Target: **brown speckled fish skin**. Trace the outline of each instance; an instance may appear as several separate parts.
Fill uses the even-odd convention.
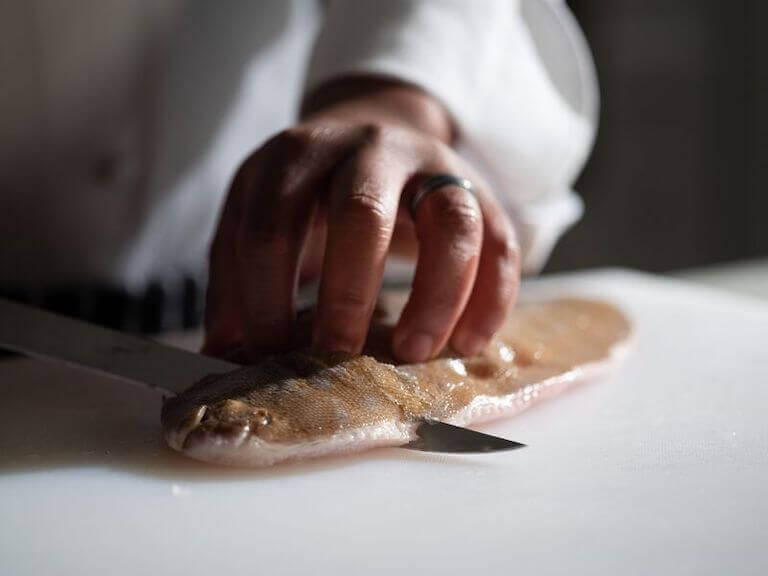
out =
[[[191,428],[184,446],[204,441],[209,435],[222,433],[237,436],[245,427],[269,443],[291,443],[315,440],[342,430],[360,428],[391,420],[424,412],[427,408],[420,399],[418,387],[400,374],[390,365],[381,363],[369,356],[350,356],[343,354],[319,354],[306,351],[296,351],[223,376],[205,379],[180,395],[167,401],[163,408],[163,424],[165,428]]]
[[[303,350],[272,358],[226,375],[205,379],[165,403],[162,414],[164,432],[182,435],[184,451],[215,438],[241,440],[249,434],[274,445],[317,441],[340,432],[365,428],[386,422],[407,422],[426,417],[450,422],[480,396],[505,398],[522,390],[535,390],[536,385],[580,367],[606,361],[615,347],[627,339],[630,332],[629,320],[616,308],[604,302],[578,299],[561,299],[518,306],[500,332],[481,355],[471,358],[459,358],[447,351],[437,359],[421,364],[392,365],[387,346],[391,326],[383,319],[372,329],[365,353],[371,355],[319,354]],[[527,394],[525,402],[532,403],[538,394]]]

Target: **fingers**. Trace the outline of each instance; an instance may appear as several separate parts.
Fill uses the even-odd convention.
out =
[[[387,154],[374,143],[363,148],[346,161],[337,171],[332,186],[328,218],[327,243],[312,343],[319,348],[359,353],[362,349],[380,286],[385,262],[397,214],[400,192],[408,177],[407,162]]]
[[[316,136],[299,132],[286,132],[269,142],[263,149],[257,166],[254,183],[249,191],[239,227],[235,248],[237,272],[242,300],[246,350],[253,355],[264,349],[279,349],[289,344],[295,315],[295,297],[300,259],[316,206],[313,190],[323,186],[322,181],[327,175],[326,162],[316,156],[319,143]]]
[[[235,248],[240,215],[244,203],[245,193],[249,186],[249,172],[242,166],[234,177],[230,192],[227,197],[211,247],[209,257],[209,272],[205,312],[205,339],[202,352],[209,355],[222,356],[239,345],[243,338],[240,319],[242,307],[236,274],[235,257]]]
[[[519,248],[514,230],[502,207],[489,195],[481,195],[479,199],[482,206],[483,216],[483,244],[481,257],[471,297],[454,331],[451,341],[452,347],[461,354],[469,356],[477,354],[483,349],[494,334],[500,329],[513,307],[519,286]]]
[[[278,347],[289,340],[293,314],[293,285],[301,243],[311,215],[311,206],[303,206],[299,192],[301,177],[296,167],[291,170],[268,170],[269,159],[276,155],[276,144],[261,149],[244,163],[233,182],[212,247],[207,302],[206,353],[222,355],[235,346],[245,344],[248,350],[269,346]],[[284,148],[278,152],[284,155],[288,152]]]
[[[483,219],[479,203],[470,192],[456,187],[444,187],[430,193],[421,202],[416,213],[416,231],[419,243],[418,260],[411,294],[395,331],[393,339],[393,350],[396,356],[406,362],[424,361],[435,354],[445,345],[471,294],[480,258],[483,233]]]
[[[216,354],[237,342],[244,343],[251,355],[256,355],[259,350],[279,348],[290,343],[294,314],[294,300],[299,265],[307,234],[316,206],[316,190],[328,187],[323,181],[329,177],[332,166],[345,151],[344,135],[330,131],[290,130],[277,135],[244,163],[233,183],[212,248],[205,352]]]
[[[431,192],[421,202],[413,225],[407,223],[404,243],[392,242],[401,193],[414,179],[414,174],[455,173],[477,180],[448,148],[395,133],[384,134],[368,125],[352,130],[292,130],[279,134],[244,163],[234,180],[212,245],[204,352],[221,355],[244,343],[251,356],[290,344],[295,316],[295,294],[301,265],[306,279],[321,274],[320,292],[312,342],[319,348],[357,353],[362,349],[380,286],[386,255],[391,248],[408,254],[415,234],[418,244],[418,261],[412,292],[393,336],[393,353],[403,361],[424,361],[438,352],[450,339],[456,351],[475,355],[502,324],[515,298],[519,273],[515,237],[507,217],[486,189],[480,189],[476,196],[460,188],[447,187]],[[329,203],[319,212],[320,201]]]

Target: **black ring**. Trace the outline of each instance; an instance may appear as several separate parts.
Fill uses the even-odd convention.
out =
[[[437,174],[428,178],[418,189],[411,200],[410,205],[410,211],[411,215],[415,220],[418,207],[422,200],[429,194],[439,189],[450,186],[460,188],[474,195],[474,188],[472,183],[466,178],[449,174]]]

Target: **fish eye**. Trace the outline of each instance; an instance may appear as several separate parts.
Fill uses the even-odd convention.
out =
[[[266,409],[258,408],[253,411],[253,418],[256,423],[260,426],[265,426],[269,425],[272,421],[272,417]]]

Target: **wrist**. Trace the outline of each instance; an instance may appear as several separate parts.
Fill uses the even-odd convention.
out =
[[[362,122],[375,121],[395,123],[429,135],[449,144],[454,140],[454,127],[448,112],[438,100],[417,87],[397,81],[379,78],[358,76],[338,79],[322,85],[307,96],[302,105],[301,118],[308,121],[331,114]]]

